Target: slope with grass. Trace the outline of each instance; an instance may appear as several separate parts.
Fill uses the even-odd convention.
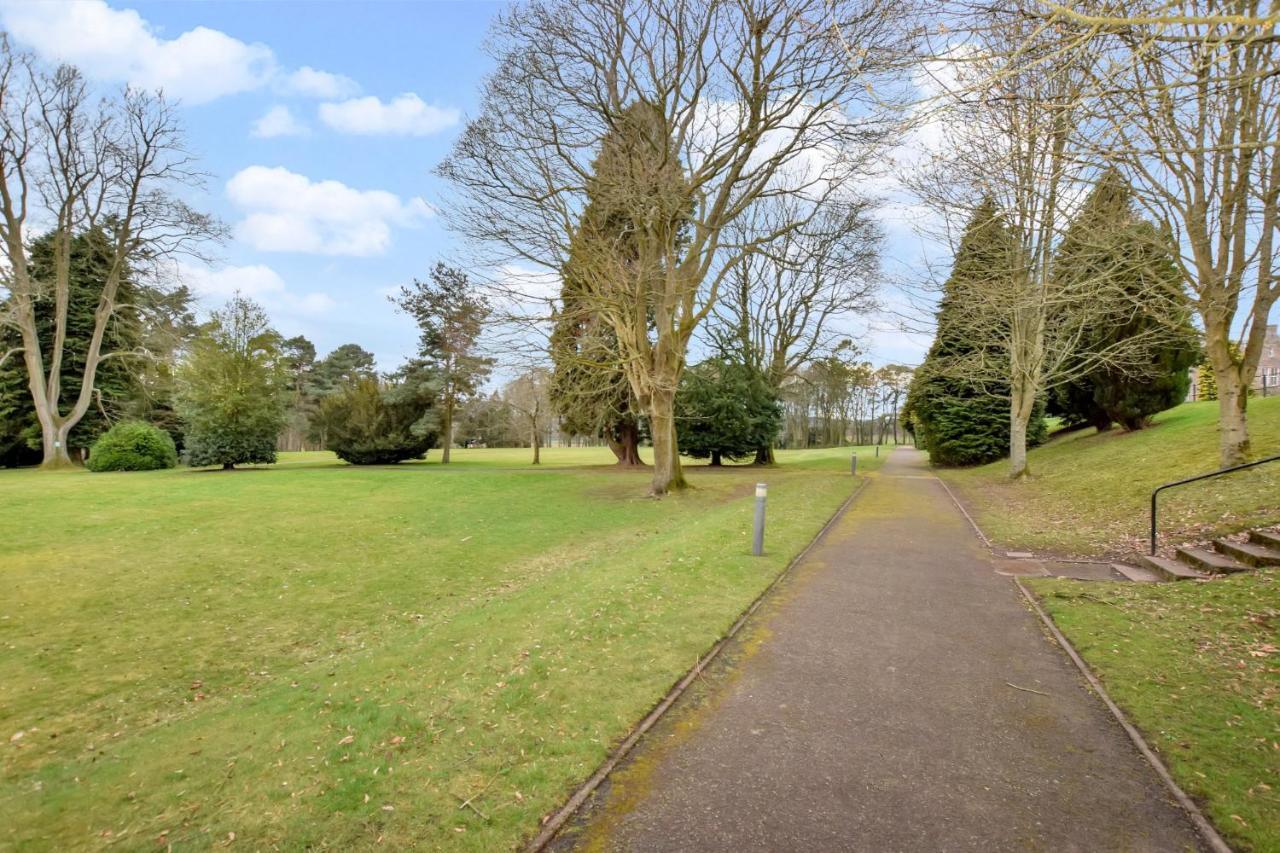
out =
[[[777,469],[690,469],[693,491],[661,501],[643,499],[648,475],[588,465],[608,460],[607,450],[546,450],[542,470],[529,468],[527,451],[460,451],[457,463],[352,469],[320,453],[290,456],[274,467],[224,473],[181,470],[127,474],[0,472],[0,583],[0,847],[35,849],[209,845],[234,840],[258,848],[456,847],[477,850],[510,849],[598,765],[608,750],[807,542],[851,490],[847,450],[783,453]],[[767,555],[749,557],[752,484],[770,483]]]
[[[1081,555],[1121,555],[1143,549],[1147,532],[1150,492],[1160,484],[1217,469],[1216,402],[1188,403],[1158,415],[1152,428],[1128,434],[1118,430],[1098,435],[1093,429],[1061,435],[1029,453],[1032,477],[1014,482],[1007,478],[1007,461],[970,469],[938,471],[971,509],[983,531],[999,545]],[[1280,521],[1280,466],[1279,462],[1170,491],[1161,496],[1160,521],[1161,538],[1166,544],[1207,538]],[[1256,457],[1280,454],[1280,396],[1250,401],[1250,431]]]
[[[1280,570],[1266,570],[1203,583],[1137,584],[1104,584],[1041,578],[1029,582],[1048,612],[1160,755],[1183,789],[1193,796],[1236,850],[1280,851]]]

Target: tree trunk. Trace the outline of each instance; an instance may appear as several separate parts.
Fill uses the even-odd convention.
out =
[[[722,466],[722,455],[720,450],[713,450],[711,453],[710,461],[709,465],[718,467]]]
[[[1218,385],[1220,467],[1228,467],[1248,461],[1250,446],[1246,415],[1247,395],[1242,385],[1238,371],[1233,368],[1219,373],[1215,365],[1215,375]]]
[[[47,413],[39,419],[41,425],[43,456],[41,469],[56,469],[72,467],[74,464],[70,456],[67,441],[71,426],[66,423],[56,426],[52,423]]]
[[[773,445],[764,445],[757,448],[755,460],[753,464],[758,465],[772,465],[776,464],[776,457]]]
[[[442,415],[441,423],[442,433],[441,464],[448,464],[450,461],[450,450],[452,442],[452,424],[453,404],[451,400],[447,400]]]
[[[532,465],[540,465],[540,454],[541,444],[539,431],[535,420],[532,425],[531,434],[531,442],[533,450],[533,456]]]
[[[679,457],[674,421],[674,383],[667,389],[657,390],[651,395],[649,409],[654,455],[654,467],[650,493],[654,496],[660,496],[674,490],[687,488]]]
[[[222,470],[227,471],[234,470],[234,463],[229,462],[225,462],[222,466]]]
[[[615,436],[606,436],[607,443],[617,460],[616,464],[620,466],[640,466],[644,464],[639,455],[639,429],[633,422],[620,425]]]

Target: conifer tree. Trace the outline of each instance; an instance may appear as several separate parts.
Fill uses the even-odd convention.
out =
[[[1087,283],[1098,299],[1115,301],[1114,323],[1100,324],[1086,330],[1079,344],[1079,359],[1149,334],[1154,342],[1142,352],[1144,363],[1120,367],[1104,362],[1054,391],[1049,410],[1070,423],[1090,424],[1103,431],[1115,422],[1130,430],[1146,427],[1152,415],[1183,402],[1190,383],[1189,370],[1199,357],[1199,347],[1169,240],[1135,214],[1132,191],[1119,174],[1108,171],[1096,185],[1066,232],[1055,256],[1054,273],[1060,288],[1069,289]]]
[[[965,229],[938,309],[936,335],[925,360],[913,379],[906,406],[919,446],[929,451],[932,464],[946,466],[982,464],[1008,456],[1010,440],[1009,383],[981,382],[966,377],[965,364],[1000,357],[977,348],[951,320],[957,299],[962,299],[970,284],[1009,274],[1013,238],[990,197],[979,206]],[[1032,416],[1027,433],[1029,446],[1042,442],[1046,431],[1041,409]]]

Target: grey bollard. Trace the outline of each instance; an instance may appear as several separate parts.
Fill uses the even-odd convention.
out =
[[[851,457],[851,474],[856,476],[857,470],[857,456],[855,451]]]
[[[875,445],[875,455],[878,459],[879,453],[879,444]]]
[[[767,483],[757,483],[755,493],[755,508],[754,525],[753,548],[752,552],[754,556],[761,556],[763,552],[766,501],[767,497]]]

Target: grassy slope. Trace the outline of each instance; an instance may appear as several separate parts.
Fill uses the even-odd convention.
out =
[[[1280,569],[1200,583],[1156,584],[1105,584],[1052,580],[1030,581],[1050,614],[1163,758],[1182,787],[1200,801],[1215,824],[1239,850],[1280,851]]]
[[[234,837],[255,847],[457,846],[477,850],[511,848],[550,811],[810,538],[850,490],[846,451],[785,453],[779,469],[692,470],[695,491],[660,502],[641,499],[647,475],[568,466],[604,461],[607,451],[549,449],[543,471],[527,467],[528,451],[460,451],[457,464],[360,469],[337,465],[320,453],[291,456],[273,470],[123,474],[0,472],[0,579],[0,847],[79,848],[108,844],[204,846]],[[768,555],[748,557],[752,482],[770,482]]]
[[[995,542],[1003,545],[1088,555],[1133,552],[1146,540],[1150,490],[1162,483],[1210,471],[1217,467],[1216,402],[1186,404],[1157,416],[1155,428],[1127,434],[1117,430],[1100,436],[1091,430],[1066,435],[1030,452],[1031,480],[1009,482],[1005,461],[971,469],[940,472],[974,511],[981,527]],[[1280,520],[1280,463],[1171,491],[1161,497],[1160,528],[1163,542],[1197,539]],[[1250,401],[1250,428],[1255,457],[1280,454],[1280,397]]]

